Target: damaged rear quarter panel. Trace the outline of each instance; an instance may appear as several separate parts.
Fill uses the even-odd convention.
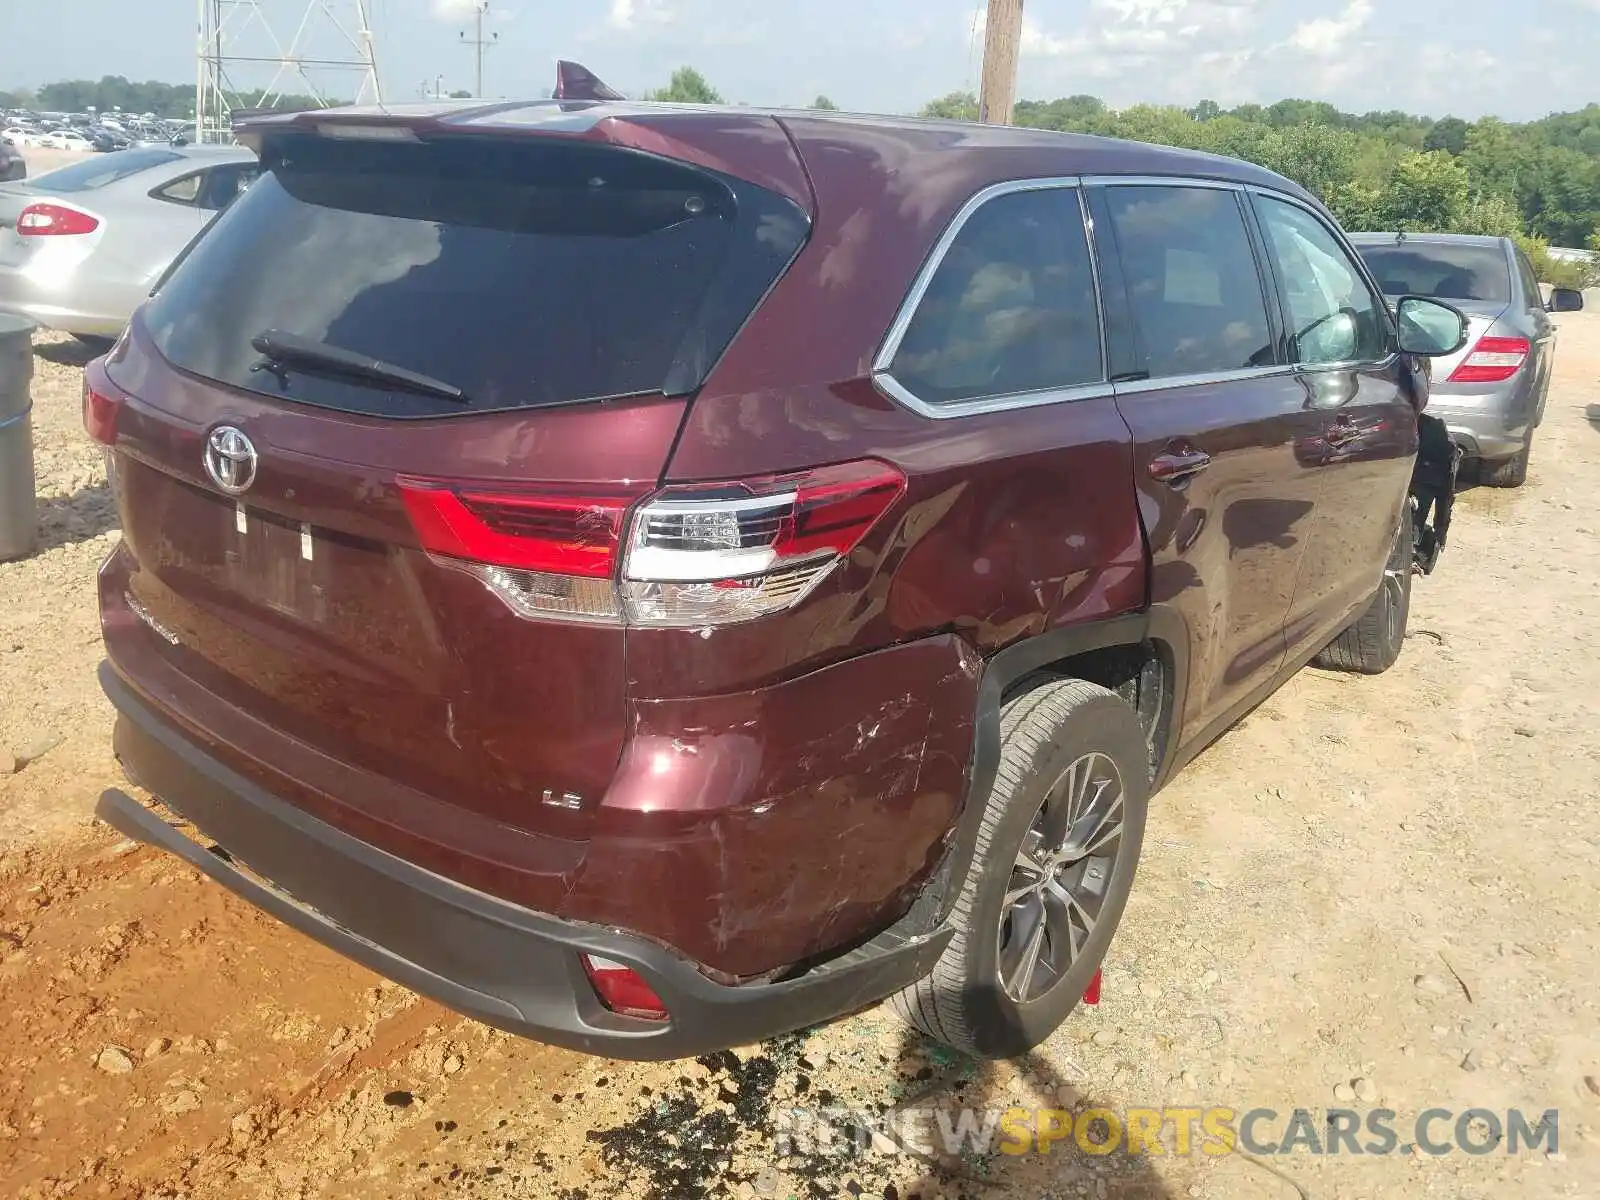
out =
[[[962,803],[973,736],[980,661],[960,638],[946,634],[866,654],[763,689],[719,696],[632,701],[631,733],[618,774],[599,811],[589,854],[567,906],[590,920],[620,924],[659,939],[716,970],[744,977],[779,968],[869,934],[899,916],[937,863]]]

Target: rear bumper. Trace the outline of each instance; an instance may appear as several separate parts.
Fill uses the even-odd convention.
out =
[[[1517,389],[1524,386],[1520,376],[1505,385],[1495,385],[1457,393],[1435,390],[1428,401],[1427,413],[1444,421],[1453,437],[1468,457],[1492,459],[1510,457],[1520,452],[1526,440],[1534,415],[1519,398]]]
[[[113,788],[102,795],[97,814],[124,834],[177,854],[250,902],[352,959],[469,1016],[517,1034],[582,1051],[627,1059],[669,1059],[747,1043],[843,1015],[882,998],[928,973],[949,940],[948,927],[912,936],[891,928],[859,948],[789,981],[739,987],[721,986],[661,944],[617,929],[537,913],[436,875],[350,836],[271,795],[196,747],[104,664],[101,683],[118,712],[115,740],[117,756],[131,776],[228,853],[222,855],[176,830],[155,812]],[[667,1022],[649,1022],[612,1015],[596,999],[578,958],[584,951],[632,966],[652,985],[672,1015]]]
[[[0,310],[23,314],[44,327],[87,336],[116,337],[127,323],[126,315],[108,315],[80,302],[72,286],[44,280],[14,266],[0,264]]]

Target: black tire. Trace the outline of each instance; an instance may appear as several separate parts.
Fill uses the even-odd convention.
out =
[[[1526,480],[1531,451],[1532,431],[1518,454],[1508,459],[1493,461],[1483,461],[1480,465],[1480,479],[1487,486],[1498,488],[1513,488],[1522,486]]]
[[[1143,730],[1131,706],[1107,689],[1079,680],[1054,680],[1009,701],[1001,713],[1001,758],[982,818],[972,862],[953,911],[955,936],[929,975],[890,999],[894,1010],[914,1028],[957,1051],[985,1057],[1009,1057],[1027,1052],[1048,1037],[1075,1007],[1103,959],[1127,901],[1136,871],[1149,800],[1148,751]],[[1028,971],[1019,1001],[1001,981],[1002,941],[1020,950],[1022,910],[1036,905],[1043,930],[1035,954],[1045,976]],[[1107,851],[1057,865],[1035,829],[1036,818],[1047,827],[1051,815],[1076,827],[1081,844]],[[1121,788],[1121,827],[1113,844],[1087,831],[1118,808],[1103,780]],[[1014,876],[1039,879],[1029,898],[1007,903]],[[1073,908],[1059,897],[1071,893],[1081,918],[1090,914],[1078,897],[1088,896],[1094,920],[1071,923]],[[1040,858],[1049,868],[1038,872],[1022,865],[1025,842]],[[1081,817],[1072,821],[1073,792],[1084,798]],[[1067,921],[1065,933],[1054,922]]]
[[[1401,525],[1376,594],[1364,613],[1316,656],[1314,664],[1324,669],[1369,674],[1382,673],[1394,664],[1402,651],[1409,612],[1413,548],[1411,507],[1408,502],[1403,508]]]

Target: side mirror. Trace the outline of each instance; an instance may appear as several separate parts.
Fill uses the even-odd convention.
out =
[[[1396,308],[1399,330],[1399,347],[1402,352],[1429,357],[1441,357],[1455,353],[1465,345],[1468,333],[1468,321],[1464,314],[1452,306],[1432,298],[1408,295],[1400,298]]]
[[[1582,311],[1584,304],[1583,293],[1575,289],[1557,287],[1552,289],[1551,296],[1546,308],[1550,312],[1571,312]]]

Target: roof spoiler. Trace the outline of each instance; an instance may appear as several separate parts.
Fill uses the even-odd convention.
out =
[[[557,83],[552,97],[557,100],[600,101],[618,101],[627,99],[624,95],[604,83],[599,77],[582,65],[571,61],[559,60],[557,66]]]

